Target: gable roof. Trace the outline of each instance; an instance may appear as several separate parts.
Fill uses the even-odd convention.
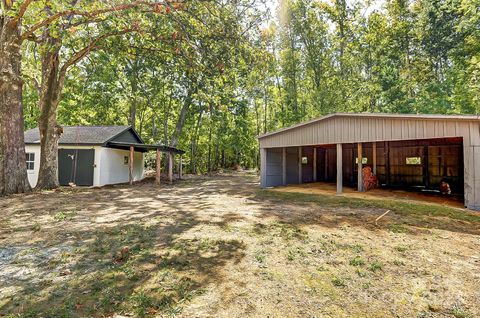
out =
[[[287,127],[279,129],[275,131],[266,133],[256,137],[259,139],[291,130],[304,126],[305,126],[334,117],[361,117],[402,119],[434,120],[455,120],[460,121],[465,120],[472,121],[476,121],[480,120],[480,115],[448,115],[426,114],[404,114],[382,113],[335,113],[317,118]]]
[[[59,144],[88,145],[102,145],[114,139],[118,136],[128,131],[133,134],[132,138],[138,139],[138,143],[143,143],[143,141],[132,127],[128,126],[63,126],[63,133],[59,140]],[[24,133],[26,144],[40,144],[40,136],[38,127],[29,130]]]

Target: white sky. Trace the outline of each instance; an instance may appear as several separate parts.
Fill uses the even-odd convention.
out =
[[[386,0],[366,0],[368,1],[363,0],[347,0],[347,3],[350,5],[354,3],[361,2],[367,3],[368,2],[369,4],[368,8],[365,13],[367,16],[375,10],[380,10],[385,1]],[[271,13],[274,20],[278,20],[277,13],[277,8],[280,0],[265,0],[265,5],[266,3],[267,8],[269,8]],[[326,1],[333,2],[333,0],[317,0],[320,1]]]

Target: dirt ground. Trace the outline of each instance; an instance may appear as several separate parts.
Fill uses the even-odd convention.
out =
[[[174,184],[157,187],[150,183],[94,189],[68,189],[0,198],[0,317],[111,317],[115,316],[152,317],[474,317],[480,317],[480,214],[435,203],[424,204],[385,198],[374,200],[274,190],[259,190],[257,174],[249,173],[233,173],[207,177],[190,177]],[[375,219],[388,210],[392,211],[375,224]]]

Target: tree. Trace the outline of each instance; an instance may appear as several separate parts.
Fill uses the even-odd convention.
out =
[[[23,111],[22,96],[23,80],[21,76],[21,66],[22,58],[21,54],[22,34],[22,19],[28,6],[31,1],[26,1],[20,5],[12,0],[1,0],[0,25],[0,196],[8,194],[27,192],[31,190],[28,182],[25,157],[23,126]]]

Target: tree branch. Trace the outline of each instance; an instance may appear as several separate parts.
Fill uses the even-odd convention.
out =
[[[44,26],[48,25],[58,19],[65,16],[76,15],[92,18],[102,14],[107,13],[118,11],[122,11],[143,5],[152,7],[163,6],[166,4],[162,2],[161,3],[151,2],[142,0],[138,0],[128,4],[123,4],[109,8],[101,9],[92,11],[68,10],[63,11],[52,15],[44,20],[39,22],[31,27],[22,34],[21,39],[22,41],[27,39],[33,35],[33,33]],[[33,0],[26,0],[31,1]]]
[[[98,48],[98,43],[103,40],[109,37],[121,35],[132,32],[136,32],[138,30],[135,28],[131,28],[129,29],[125,29],[121,31],[108,33],[99,36],[93,40],[89,44],[79,51],[72,56],[61,68],[59,72],[59,80],[63,80],[69,67],[77,63],[78,62],[92,51]]]
[[[28,7],[34,0],[25,0],[20,7],[19,10],[18,14],[10,21],[12,22],[10,22],[12,26],[16,25],[18,22],[24,15]]]

